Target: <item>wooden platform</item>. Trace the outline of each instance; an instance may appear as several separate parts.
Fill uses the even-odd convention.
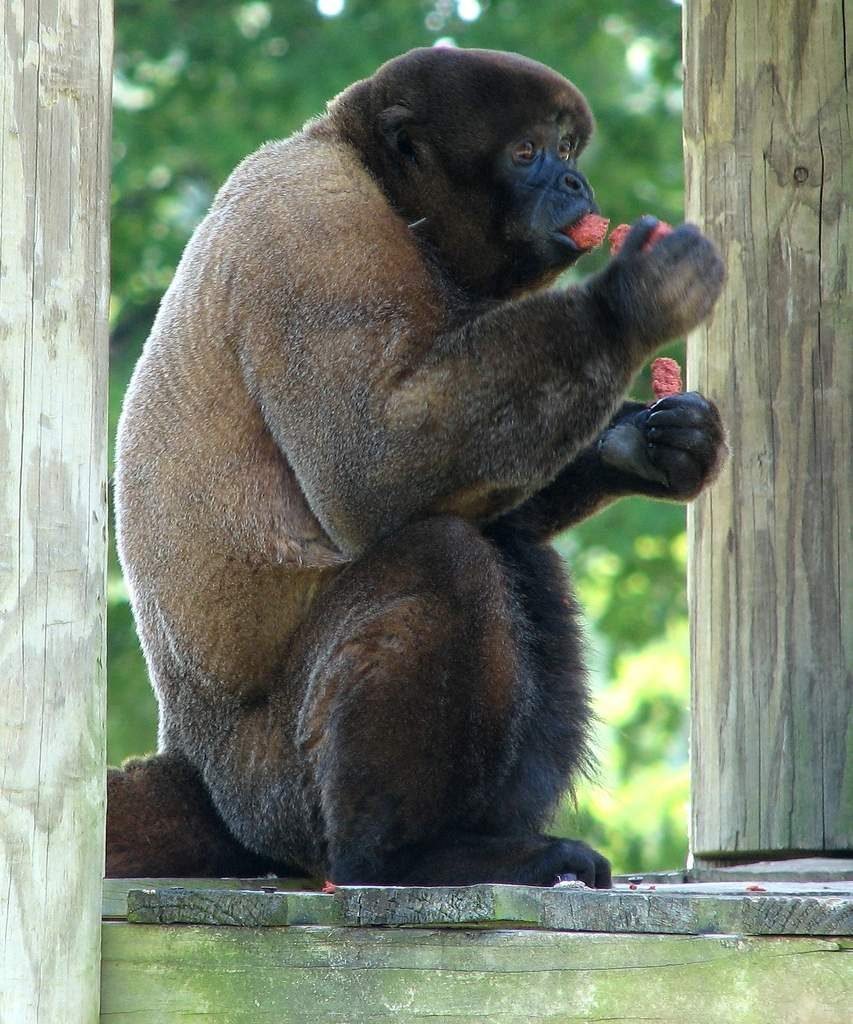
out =
[[[195,1024],[365,1024],[428,1021],[432,1024],[552,1022],[646,1022],[707,1024],[848,1024],[853,1018],[853,882],[729,882],[675,884],[647,881],[606,892],[497,885],[444,888],[343,887],[329,895],[301,888],[300,880],[257,879],[253,880],[108,880],[105,884],[102,967],[102,1021],[160,1024],[191,1021]]]

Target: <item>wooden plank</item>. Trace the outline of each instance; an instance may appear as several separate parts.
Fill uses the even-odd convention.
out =
[[[797,896],[768,893],[740,893],[695,894],[693,886],[686,886],[680,891],[670,893],[644,892],[564,892],[547,890],[543,899],[541,927],[592,931],[688,934],[790,935],[853,936],[853,898],[849,895],[811,895]]]
[[[688,510],[691,551],[688,579],[692,632],[691,850],[699,860],[766,856],[775,851],[847,851],[853,850],[853,696],[850,612],[851,522],[850,426],[851,336],[853,329],[851,179],[851,127],[844,40],[853,36],[843,0],[774,0],[694,0],[685,6],[685,142],[687,213],[719,244],[728,268],[727,284],[712,320],[690,339],[688,383],[717,400],[729,431],[732,457],[714,486]]]
[[[548,890],[536,887],[492,884],[455,887],[339,887],[338,893],[343,905],[344,922],[354,926],[377,925],[387,926],[444,925],[509,922],[538,924],[543,893]]]
[[[726,867],[705,867],[692,869],[687,873],[691,881],[704,882],[734,880],[753,881],[787,881],[818,882],[853,881],[853,859],[847,858],[810,857],[778,861],[763,861]]]
[[[127,893],[133,889],[161,889],[177,887],[187,889],[201,889],[287,891],[319,891],[320,883],[311,879],[294,877],[265,877],[248,879],[228,878],[217,879],[207,878],[180,878],[176,879],[154,878],[107,878],[103,880],[102,917],[106,919],[125,919],[127,912]]]
[[[701,886],[693,884],[606,891],[538,888],[506,885],[479,885],[453,888],[339,887],[335,894],[208,890],[180,888],[130,890],[127,899],[127,921],[143,924],[192,924],[258,927],[300,924],[362,926],[497,926],[508,923],[572,931],[765,935],[853,935],[853,883],[822,884],[768,883],[762,892],[749,891],[743,883],[718,883]]]
[[[658,895],[670,895],[676,893],[685,893],[695,895],[742,895],[747,893],[793,896],[838,896],[853,901],[853,882],[842,881],[810,882],[774,881],[766,879],[756,882],[752,879],[746,879],[735,881],[676,882],[664,884],[648,883],[644,882],[634,886],[614,885],[614,891],[622,892],[626,890],[644,892],[654,891]]]
[[[104,843],[105,710],[106,432],[109,267],[110,115],[112,12],[110,0],[15,0],[0,7],[2,133],[0,137],[0,706],[0,749],[3,761],[0,805],[0,1021],[88,1024],[97,1017],[101,884]]]
[[[298,924],[337,925],[346,923],[342,898],[320,893],[296,893],[252,891],[174,888],[131,890],[127,896],[127,918],[131,923],[152,924],[198,924],[223,925],[255,928]]]
[[[640,881],[644,883],[669,883],[726,881],[726,880],[755,882],[770,881],[814,882],[835,881],[853,881],[853,859],[842,857],[809,857],[767,861],[759,861],[728,866],[703,866],[667,872],[648,872],[638,875],[616,875],[613,880],[618,883],[627,883],[631,881]]]
[[[667,1024],[847,1024],[853,996],[853,957],[839,942],[815,939],[747,939],[727,937],[625,936],[506,930],[339,928],[304,927],[248,929],[206,927],[168,927],[108,923],[104,925],[101,1022],[163,1024],[191,1021],[207,1024],[342,1024],[441,1022],[448,1024],[612,1021],[656,1021]]]
[[[132,890],[127,893],[127,919],[133,924],[201,924],[255,927],[300,924],[362,926],[471,925],[496,925],[504,922],[539,924],[542,896],[547,890],[535,887],[486,884],[462,887],[339,887],[334,895],[316,893],[203,890],[179,887]]]
[[[693,869],[674,872],[652,872],[636,876],[616,876],[616,883],[627,885],[631,878],[635,878],[643,884],[654,883],[680,884],[686,882],[734,881],[761,882],[770,880],[815,882],[853,880],[853,861],[844,859],[808,858],[789,861],[763,862],[727,868]],[[125,919],[127,910],[127,893],[132,889],[159,889],[175,887],[191,889],[223,889],[230,890],[247,889],[289,891],[319,891],[320,883],[313,879],[294,877],[264,877],[244,879],[230,878],[217,879],[195,878],[105,878],[103,884],[102,916],[106,919]]]

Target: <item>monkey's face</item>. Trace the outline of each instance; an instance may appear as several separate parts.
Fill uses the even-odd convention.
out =
[[[434,48],[415,50],[384,65],[375,75],[340,95],[331,108],[362,153],[396,209],[405,217],[418,240],[431,249],[447,272],[464,287],[482,295],[501,296],[546,284],[583,253],[565,231],[588,213],[596,211],[592,190],[574,163],[593,130],[592,115],[582,94],[567,80],[545,66],[513,54],[489,51]]]
[[[573,127],[573,118],[569,112],[545,122],[528,126],[508,144],[498,158],[496,168],[497,191],[502,197],[500,209],[503,232],[514,262],[519,283],[523,284],[562,270],[574,262],[586,251],[569,235],[569,229],[587,214],[598,212],[591,186],[575,164],[581,142]]]

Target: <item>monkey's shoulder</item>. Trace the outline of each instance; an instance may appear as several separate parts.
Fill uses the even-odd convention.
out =
[[[268,143],[242,161],[224,184],[212,205],[205,234],[227,252],[239,254],[240,261],[262,264],[273,274],[277,268],[286,271],[291,281],[312,281],[312,292],[320,281],[328,282],[338,294],[352,284],[361,297],[371,286],[387,293],[405,282],[408,289],[428,286],[428,274],[409,227],[393,208],[353,148],[331,136],[317,137],[301,132],[287,139]]]

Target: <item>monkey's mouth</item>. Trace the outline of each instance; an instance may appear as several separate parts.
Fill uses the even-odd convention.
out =
[[[574,222],[560,229],[558,233],[568,239],[579,252],[587,252],[601,245],[607,234],[609,219],[594,213],[586,213]]]

